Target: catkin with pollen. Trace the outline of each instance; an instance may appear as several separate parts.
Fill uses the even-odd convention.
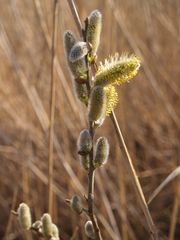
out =
[[[117,53],[114,57],[110,57],[110,59],[106,59],[104,64],[101,63],[95,76],[94,83],[97,87],[97,85],[104,86],[116,84],[118,85],[127,82],[134,77],[137,73],[140,66],[140,60],[134,55],[130,55],[129,57],[126,53],[121,56],[120,57]]]

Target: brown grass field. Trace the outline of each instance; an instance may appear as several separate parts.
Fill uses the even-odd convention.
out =
[[[142,65],[138,74],[133,81],[118,88],[120,101],[115,111],[147,201],[152,193],[179,164],[180,148],[180,69],[179,63],[180,47],[180,0],[100,0],[94,1],[76,0],[75,2],[82,22],[92,10],[99,9],[103,16],[103,30],[101,36],[101,43],[98,53],[98,61],[116,52],[125,52],[134,53],[142,59]],[[53,4],[53,0],[0,0],[0,150],[0,239],[9,240],[38,239],[36,235],[28,232],[22,231],[15,216],[10,213],[12,209],[16,210],[20,202],[26,202],[31,207],[33,219],[38,218],[47,211],[48,201],[48,136],[50,109],[51,63],[51,47]],[[63,34],[65,30],[70,29],[78,36],[78,32],[66,0],[59,1],[58,24],[55,65],[56,92],[55,119],[53,192],[54,190],[53,220],[59,227],[60,235],[63,240],[85,240],[84,230],[85,216],[77,216],[64,201],[75,194],[84,195],[87,190],[87,179],[86,174],[80,167],[76,146],[76,142],[80,131],[87,126],[87,117],[86,110],[74,95],[73,89],[65,58],[63,46]],[[145,219],[123,161],[112,122],[107,118],[104,125],[97,132],[97,137],[103,135],[107,137],[110,143],[110,156],[107,164],[103,168],[96,171],[95,184],[95,200],[96,212],[104,240],[149,240],[149,236]],[[149,205],[150,211],[161,240],[180,240],[180,215],[177,207],[175,211],[176,223],[172,223],[175,200],[180,196],[176,191],[180,186],[176,177],[159,193]],[[174,224],[175,232],[173,237],[169,237],[170,229]]]

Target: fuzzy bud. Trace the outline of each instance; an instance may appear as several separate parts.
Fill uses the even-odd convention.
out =
[[[69,61],[73,63],[87,55],[88,51],[89,51],[88,46],[86,42],[78,41],[71,49],[69,55]]]
[[[47,213],[43,214],[43,215],[41,219],[42,223],[42,232],[45,237],[49,237],[52,236],[52,232],[53,230],[51,216]]]
[[[91,151],[92,147],[92,141],[89,131],[86,129],[85,129],[81,131],[79,136],[77,145],[78,147],[78,154],[82,155],[86,155]]]
[[[84,58],[76,61],[77,62],[72,62],[69,60],[69,56],[72,48],[74,47],[76,43],[76,39],[74,34],[70,31],[66,31],[64,35],[64,45],[67,61],[70,71],[75,79],[81,79],[86,80],[87,78],[87,71]]]
[[[73,211],[74,210],[76,213],[81,214],[82,213],[82,209],[83,209],[82,205],[82,201],[80,197],[76,195],[74,196],[73,196],[70,202],[70,205]]]
[[[95,238],[95,234],[93,226],[92,221],[87,221],[85,224],[85,234],[86,234],[88,238],[94,239]]]
[[[108,59],[106,59],[104,64],[101,63],[95,76],[95,85],[105,86],[115,84],[119,85],[129,81],[131,79],[136,75],[140,66],[140,59],[133,55],[127,56],[129,55],[125,54],[119,56],[119,54],[115,54],[115,56]]]
[[[102,118],[106,111],[106,95],[104,89],[100,86],[96,86],[98,87],[94,87],[92,91],[90,96],[90,100],[89,104],[88,109],[89,120],[92,121],[96,121],[100,118]]]
[[[102,26],[102,17],[101,13],[97,10],[95,10],[89,15],[88,19],[88,23],[86,35],[86,40],[89,44],[90,43],[92,50],[91,48],[90,58],[94,59],[93,58],[96,54],[100,41],[100,37]]]
[[[24,203],[21,203],[19,206],[18,210],[17,211],[18,215],[18,219],[20,224],[23,229],[28,230],[31,228],[32,223],[31,218],[31,214],[30,209],[28,205]]]
[[[94,161],[94,165],[95,167],[99,167],[107,162],[107,161],[109,154],[109,145],[108,140],[104,137],[100,137],[97,141],[96,145],[95,156]]]
[[[52,237],[53,237],[57,240],[59,239],[59,232],[58,227],[54,224],[52,224]]]
[[[42,222],[39,220],[38,220],[32,224],[32,226],[33,228],[38,230],[38,229],[42,228]]]
[[[89,155],[80,155],[80,164],[84,170],[88,171],[89,169],[90,164]]]

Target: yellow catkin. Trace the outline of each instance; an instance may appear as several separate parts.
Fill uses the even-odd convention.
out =
[[[101,118],[105,114],[106,110],[106,95],[104,90],[103,87],[99,86],[95,87],[94,87],[91,93],[90,99],[88,107],[88,112],[89,120],[92,121],[96,121]]]
[[[101,13],[97,10],[95,10],[89,15],[88,19],[88,23],[86,35],[86,40],[89,44],[90,43],[92,49],[91,50],[90,55],[89,53],[90,58],[93,58],[96,54],[100,41],[100,37],[102,26],[102,17]]]
[[[52,229],[53,231],[52,227],[52,223],[51,216],[47,213],[43,214],[43,215],[41,219],[42,223],[42,232],[45,237],[51,237],[52,235]]]
[[[32,223],[30,209],[28,205],[24,203],[21,203],[19,206],[18,210],[17,211],[18,215],[18,219],[20,224],[23,229],[28,230],[31,228]]]
[[[118,94],[114,86],[110,85],[109,85],[105,87],[104,88],[106,95],[107,99],[106,108],[106,116],[108,116],[116,106],[118,103]]]
[[[129,55],[125,54],[120,56],[116,53],[114,57],[110,57],[108,60],[106,59],[104,64],[101,63],[95,76],[95,85],[99,85],[104,86],[115,84],[119,85],[129,81],[131,79],[136,75],[140,66],[140,62],[139,58],[134,55],[127,56]]]
[[[94,162],[94,166],[96,167],[100,167],[100,166],[105,164],[107,162],[109,154],[109,145],[108,141],[105,137],[101,137],[97,140],[95,152]]]

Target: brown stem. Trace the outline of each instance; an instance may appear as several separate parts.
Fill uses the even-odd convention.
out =
[[[88,200],[87,198],[88,206],[88,213],[89,217],[91,220],[94,228],[95,234],[96,239],[98,240],[102,240],[102,238],[100,230],[98,225],[97,220],[94,214],[94,179],[95,169],[93,163],[94,155],[94,151],[93,146],[89,155],[90,159],[90,163],[88,175]],[[89,130],[92,140],[93,143],[94,141],[94,135],[95,131],[93,122],[90,121],[89,124]]]
[[[53,167],[54,163],[53,158],[53,148],[54,128],[54,123],[55,103],[55,89],[56,89],[54,73],[54,61],[55,51],[56,31],[57,22],[58,8],[57,6],[58,0],[54,0],[53,15],[53,20],[52,45],[52,49],[51,54],[52,52],[51,59],[51,83],[50,110],[50,117],[49,136],[49,147],[48,166],[48,211],[51,216],[52,216],[53,212]]]
[[[120,148],[129,174],[138,198],[138,200],[145,216],[149,230],[151,237],[152,240],[158,240],[158,237],[157,232],[150,213],[144,196],[140,183],[135,170],[131,159],[125,143],[124,140],[123,136],[115,115],[114,111],[112,111],[111,118],[112,121],[118,138]]]

